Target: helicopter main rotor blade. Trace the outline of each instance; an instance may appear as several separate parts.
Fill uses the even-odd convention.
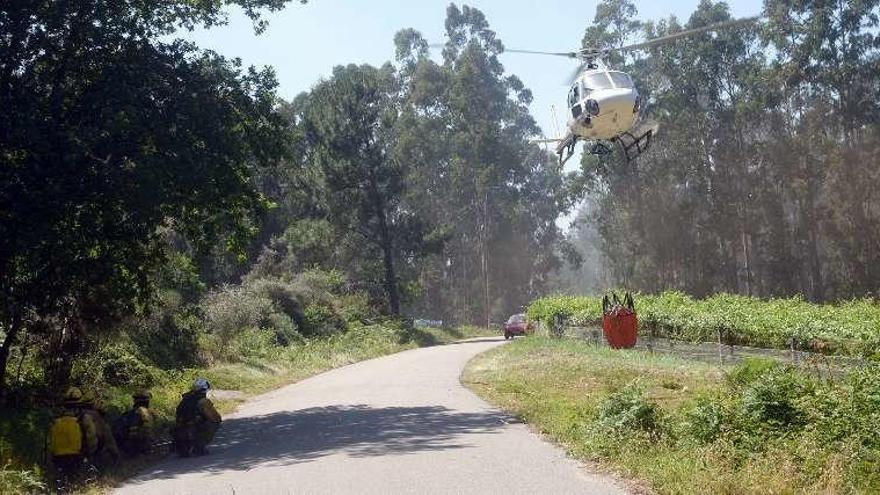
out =
[[[705,32],[723,29],[751,23],[758,21],[760,16],[737,19],[716,23],[701,27],[674,33],[642,42],[629,45],[617,48],[611,48],[603,50],[604,53],[639,50],[666,43]]]
[[[581,58],[579,52],[555,52],[539,51],[529,50],[509,49],[505,48],[502,52],[511,53],[531,54],[540,55],[558,56],[575,59]],[[440,48],[441,49],[446,47],[446,44],[440,43],[433,43],[428,45],[429,48],[436,49]]]
[[[505,49],[504,52],[511,53],[533,54],[540,55],[560,56],[569,58],[578,59],[580,54],[577,52],[555,52],[535,51],[529,50],[509,49]]]

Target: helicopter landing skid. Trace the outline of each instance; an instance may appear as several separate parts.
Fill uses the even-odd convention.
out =
[[[589,149],[589,154],[599,156],[604,156],[612,154],[613,152],[612,148],[605,143],[600,141],[597,141],[592,144]]]
[[[626,132],[617,137],[612,140],[619,143],[621,148],[623,151],[627,161],[631,161],[646,151],[650,146],[654,131],[653,129],[650,129],[638,137],[635,136],[629,132]]]

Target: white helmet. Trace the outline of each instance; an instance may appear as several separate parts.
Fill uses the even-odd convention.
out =
[[[198,392],[199,391],[207,391],[210,387],[209,382],[204,378],[197,378],[192,385],[192,391]]]

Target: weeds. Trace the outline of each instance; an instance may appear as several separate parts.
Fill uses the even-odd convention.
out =
[[[640,351],[615,351],[580,342],[531,337],[494,350],[475,359],[465,372],[465,382],[486,398],[513,412],[560,442],[576,457],[599,461],[618,471],[644,481],[659,493],[875,493],[880,488],[880,367],[869,366],[833,380],[821,380],[792,367],[761,360],[750,360],[722,371],[704,363],[648,354]]]

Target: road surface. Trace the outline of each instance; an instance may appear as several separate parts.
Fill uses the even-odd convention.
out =
[[[561,494],[566,493],[621,494],[626,492],[610,478],[588,470],[505,414],[485,403],[460,384],[459,375],[470,357],[503,343],[502,339],[480,339],[442,346],[417,349],[336,369],[258,397],[242,405],[236,413],[226,418],[208,456],[183,459],[171,457],[116,490],[118,494],[160,493],[165,494],[307,494],[330,493],[380,494],[397,493],[446,493]]]

